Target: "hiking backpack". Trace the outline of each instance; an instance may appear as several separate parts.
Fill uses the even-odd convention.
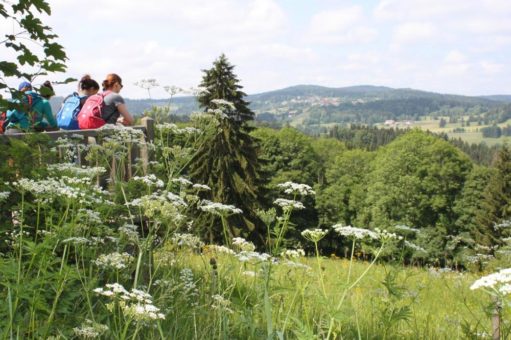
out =
[[[85,96],[81,96],[75,92],[71,95],[70,95],[65,99],[61,108],[58,112],[56,116],[57,124],[59,128],[67,130],[75,130],[79,129],[77,117],[87,97]]]
[[[14,103],[19,105],[19,107],[9,110],[0,114],[0,133],[4,133],[7,127],[10,123],[15,124],[19,123],[25,119],[27,120],[31,127],[34,125],[36,117],[36,113],[32,111],[32,107],[42,98],[35,93],[25,93],[21,100],[15,100]]]
[[[105,121],[102,117],[102,113],[104,105],[104,97],[110,93],[108,90],[107,92],[99,94],[95,94],[88,97],[79,113],[77,117],[78,123],[80,129],[95,129],[101,127],[107,123]]]

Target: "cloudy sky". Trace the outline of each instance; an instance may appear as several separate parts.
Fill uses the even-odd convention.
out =
[[[299,84],[313,84],[336,87],[366,84],[470,95],[495,94],[511,94],[511,0],[213,0],[104,0],[100,1],[48,0],[53,9],[48,23],[60,37],[59,41],[66,49],[69,58],[67,74],[55,76],[60,79],[68,76],[77,77],[87,72],[100,82],[108,72],[117,72],[124,80],[123,95],[133,98],[147,97],[146,92],[132,84],[144,78],[156,78],[161,85],[196,86],[200,82],[202,69],[208,68],[221,53],[226,53],[248,94],[257,93]],[[154,89],[152,97],[166,97],[162,89]],[[60,86],[56,92],[65,92],[73,89]]]

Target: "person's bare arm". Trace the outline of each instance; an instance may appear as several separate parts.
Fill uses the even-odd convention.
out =
[[[134,121],[134,119],[128,111],[126,105],[124,104],[119,104],[117,107],[118,110],[121,115],[121,116],[118,121],[119,122],[126,126],[128,126],[133,125]]]

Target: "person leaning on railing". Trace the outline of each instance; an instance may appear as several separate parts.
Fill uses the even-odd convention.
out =
[[[105,94],[104,101],[104,106],[102,110],[102,117],[107,124],[113,124],[120,123],[127,126],[133,125],[134,121],[133,117],[128,111],[125,101],[119,93],[123,87],[121,78],[116,74],[107,74],[106,79],[102,82],[103,92]]]

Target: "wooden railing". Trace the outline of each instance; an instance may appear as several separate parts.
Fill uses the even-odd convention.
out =
[[[150,153],[146,143],[149,142],[153,142],[155,131],[154,120],[148,116],[141,119],[141,125],[133,126],[134,129],[144,131],[143,139],[139,145],[131,150],[127,158],[126,177],[128,179],[132,177],[132,166],[133,162],[136,158],[140,158],[142,162],[142,166],[144,174],[147,174],[150,157]],[[60,138],[67,138],[77,142],[77,144],[94,145],[98,144],[98,138],[103,132],[102,130],[94,129],[88,129],[86,130],[64,130],[52,131],[34,132],[49,136],[52,140],[57,140]],[[29,133],[16,133],[14,134],[7,134],[0,135],[0,138],[24,138]],[[76,163],[81,166],[85,164],[82,154],[77,150],[77,156]],[[117,166],[115,158],[113,158],[111,166],[111,173],[115,172]],[[60,156],[65,150],[58,149]],[[82,136],[82,138],[77,138],[78,136]]]

